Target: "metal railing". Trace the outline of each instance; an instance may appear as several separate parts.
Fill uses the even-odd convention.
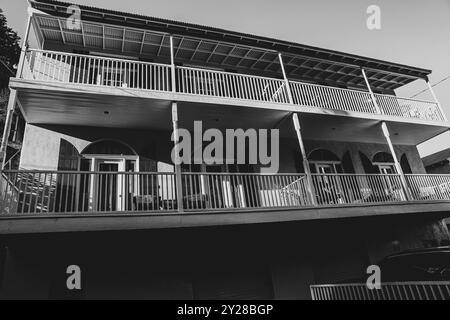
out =
[[[406,174],[405,177],[411,192],[411,196],[413,197],[413,200],[450,200],[450,175],[424,174]]]
[[[57,171],[3,170],[2,175],[0,197],[1,212],[22,214],[35,213],[96,212],[142,212],[178,210],[178,205],[180,200],[185,210],[206,210],[247,209],[316,206],[328,206],[378,204],[411,201],[429,201],[450,200],[450,175],[406,175],[407,191],[403,185],[399,174],[312,174],[311,179],[316,202],[312,203],[307,191],[308,181],[305,174],[278,174],[274,175],[251,173],[198,173],[182,172],[181,177],[181,200],[177,199],[175,173],[143,172],[93,172]],[[407,199],[406,192],[411,197]]]
[[[287,174],[267,175],[248,173],[183,173],[182,178],[183,202],[185,210],[212,209],[232,209],[255,208],[284,207],[290,207],[310,205],[307,199],[306,187],[305,183],[306,179],[303,174]]]
[[[311,296],[313,300],[450,300],[450,282],[398,282],[382,283],[380,289],[369,289],[366,284],[337,284],[315,285],[310,286]]]
[[[30,79],[44,81],[52,81],[70,83],[96,85],[102,86],[162,91],[171,91],[171,70],[170,65],[151,63],[139,61],[110,58],[68,53],[31,49],[27,52],[23,75],[24,79]]]
[[[36,171],[3,171],[3,178],[8,183],[3,183],[0,201],[3,208],[13,208],[14,213],[21,214],[63,213],[108,212],[117,212],[130,211],[134,212],[167,211],[175,210],[177,206],[175,177],[173,173],[144,173],[110,172]],[[12,213],[9,209],[7,213]]]
[[[284,80],[219,71],[215,71],[196,68],[180,67],[176,67],[177,91],[183,93],[216,97],[268,102],[285,103],[290,103],[287,95],[286,84]]]
[[[26,79],[115,87],[159,91],[172,92],[172,74],[171,65],[88,55],[76,54],[35,49],[29,49],[26,54],[25,61],[21,76]],[[393,116],[433,121],[446,121],[437,103],[428,101],[403,98],[391,95],[374,94],[380,111],[375,107],[369,92],[339,88],[293,81],[288,81],[292,93],[293,103],[300,107],[315,107],[346,112],[358,112],[374,114],[383,114]],[[222,98],[285,104],[290,103],[286,83],[283,79],[272,78],[196,68],[175,66],[175,92],[186,94]]]
[[[344,111],[359,112],[376,114],[377,111],[371,99],[369,92],[330,87],[293,81],[290,81],[290,85],[294,102],[296,104],[302,106],[315,107]]]
[[[383,203],[405,201],[406,199],[402,185],[400,175],[396,174],[383,175],[379,174],[312,174],[312,179],[318,205],[332,205],[347,204],[370,203]]]
[[[389,95],[374,94],[376,100],[382,114],[401,117],[406,118],[414,118],[423,120],[434,121],[446,121],[437,103],[433,102],[426,101],[413,99],[403,98],[395,96]]]

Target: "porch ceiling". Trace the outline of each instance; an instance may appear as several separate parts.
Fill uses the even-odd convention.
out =
[[[366,88],[360,69],[363,66],[374,90],[382,92],[389,92],[419,78],[425,78],[432,71],[413,67],[305,45],[214,28],[161,19],[111,11],[104,9],[80,6],[82,22],[79,30],[68,29],[66,25],[67,16],[66,9],[69,4],[47,0],[31,1],[32,6],[46,14],[36,14],[33,22],[40,41],[47,48],[58,47],[76,48],[94,53],[107,53],[132,56],[162,62],[170,62],[170,51],[169,34],[174,36],[174,54],[176,62],[188,65],[205,65],[222,69],[231,69],[249,73],[254,73],[281,77],[282,74],[277,52],[282,52],[286,71],[289,78],[302,81],[352,88]]]
[[[151,128],[159,130],[171,130],[172,126],[171,113],[171,105],[170,101],[122,96],[113,96],[94,94],[89,93],[83,94],[72,92],[55,92],[39,90],[27,90],[25,91],[19,91],[19,102],[27,121],[32,124],[49,124],[74,125],[100,127],[134,128],[139,129]]]
[[[57,91],[33,89],[23,89],[18,91],[19,104],[23,111],[27,122],[34,124],[50,124],[145,129],[163,130],[168,131],[172,130],[171,100],[91,93],[84,93],[65,91]],[[296,138],[289,111],[265,108],[254,108],[208,103],[178,102],[179,122],[179,127],[192,130],[194,120],[202,120],[203,130],[210,128],[226,129],[247,128],[264,129],[279,128],[281,137]],[[380,120],[337,115],[312,113],[305,112],[299,114],[304,139],[376,143],[386,143],[380,127]],[[429,125],[392,121],[387,121],[393,143],[398,144],[416,145],[448,130],[448,127],[437,125]]]

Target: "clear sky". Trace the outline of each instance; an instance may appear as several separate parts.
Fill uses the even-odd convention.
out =
[[[450,75],[450,0],[308,0],[127,0],[74,0],[69,2],[124,11],[205,25],[276,38],[406,64],[434,70],[430,78],[433,84]],[[0,7],[4,11],[10,25],[22,36],[25,28],[27,0],[0,0]],[[419,146],[419,151],[423,156],[450,146],[450,132]],[[450,78],[434,88],[435,92],[450,119]],[[381,30],[370,30],[366,27],[367,9],[371,5],[378,5],[381,10]],[[399,96],[409,97],[427,87],[425,82],[420,80],[396,91]],[[431,99],[428,92],[416,98]]]

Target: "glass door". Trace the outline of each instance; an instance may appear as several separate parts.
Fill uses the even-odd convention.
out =
[[[95,189],[96,195],[95,207],[97,211],[103,212],[112,211],[119,211],[123,210],[124,199],[123,198],[123,174],[117,174],[124,171],[124,160],[120,160],[96,159],[95,163],[96,167],[96,185]]]

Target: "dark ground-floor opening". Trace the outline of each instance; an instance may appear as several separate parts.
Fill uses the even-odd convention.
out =
[[[0,265],[1,278],[0,287],[0,298],[77,299],[236,299],[310,299],[309,286],[313,284],[334,283],[357,278],[365,274],[366,268],[386,255],[402,250],[436,245],[448,238],[448,231],[440,219],[415,215],[322,221],[199,228],[189,228],[117,232],[81,232],[73,233],[5,236],[1,238]],[[65,283],[69,275],[65,272],[70,265],[78,265],[81,270],[82,291],[69,291]]]

